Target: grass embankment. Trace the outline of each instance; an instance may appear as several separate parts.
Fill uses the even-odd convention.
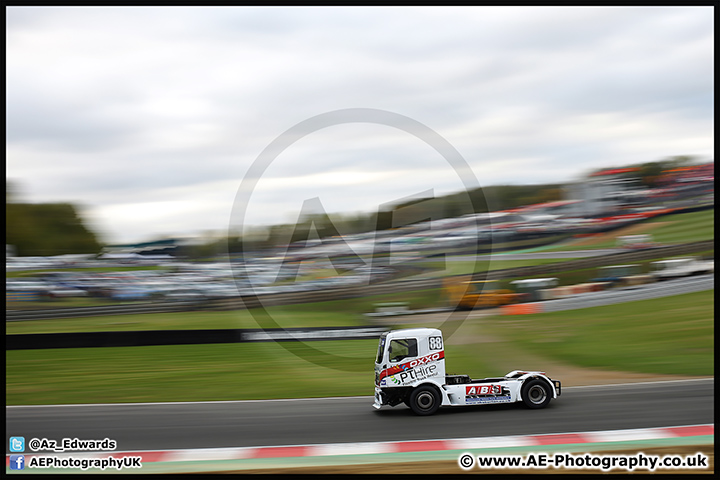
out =
[[[683,375],[714,375],[714,290],[577,310],[508,317],[492,317],[485,322],[489,330],[522,348],[571,365],[592,368],[645,373]]]
[[[681,244],[714,239],[714,208],[695,212],[662,216],[612,231],[592,236],[575,239],[543,250],[547,252],[555,251],[612,248],[618,247],[617,240],[618,236],[637,234],[651,234],[653,242],[663,245]]]
[[[6,351],[7,405],[22,404],[182,401],[372,395],[373,361],[377,347],[376,340],[335,341],[168,346]],[[713,292],[708,291],[658,299],[564,312],[526,316],[499,316],[464,320],[470,329],[477,321],[499,341],[486,342],[468,337],[459,342],[447,342],[448,371],[476,375],[501,375],[517,367],[516,360],[503,353],[503,343],[572,365],[618,371],[692,375],[712,375],[714,355]]]

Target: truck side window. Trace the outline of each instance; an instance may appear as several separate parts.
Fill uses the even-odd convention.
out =
[[[417,339],[401,339],[399,340],[391,340],[389,348],[389,362],[397,362],[408,357],[417,357]]]

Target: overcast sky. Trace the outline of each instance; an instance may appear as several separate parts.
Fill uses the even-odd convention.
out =
[[[659,160],[677,154],[713,159],[714,24],[712,7],[676,8],[272,8],[224,7],[206,8],[12,7],[6,9],[7,175],[25,202],[76,202],[104,242],[121,243],[225,231],[230,226],[295,222],[304,202],[317,197],[326,212],[370,212],[387,203],[427,191],[439,196],[475,185],[569,182],[596,168]],[[471,170],[457,168],[465,161]]]

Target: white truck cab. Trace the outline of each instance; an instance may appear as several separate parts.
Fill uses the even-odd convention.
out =
[[[545,372],[516,370],[498,378],[471,379],[468,375],[446,375],[444,343],[442,332],[434,328],[412,328],[385,332],[380,337],[375,367],[375,401],[372,407],[379,409],[383,406],[395,406],[403,402],[417,415],[432,415],[442,406],[455,406],[523,402],[528,408],[543,408],[561,393],[561,383],[546,376]]]

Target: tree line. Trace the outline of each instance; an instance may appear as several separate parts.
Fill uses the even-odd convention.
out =
[[[21,256],[50,256],[66,254],[95,254],[101,251],[102,246],[96,234],[86,226],[77,207],[69,203],[25,203],[18,200],[10,184],[6,182],[6,244],[12,247],[14,255]]]
[[[379,230],[388,230],[424,221],[458,217],[463,215],[511,209],[527,205],[564,200],[564,184],[539,184],[535,185],[494,185],[432,198],[414,198],[375,212],[348,214],[323,212],[303,213],[295,224],[274,225],[242,236],[230,233],[225,239],[209,239],[206,244],[184,248],[185,255],[195,258],[227,252],[235,253],[261,250],[310,238],[324,238],[339,234],[350,235]],[[99,253],[104,245],[82,219],[78,207],[68,203],[53,203],[35,204],[20,202],[15,196],[9,181],[6,185],[6,244],[14,246],[16,255],[46,256],[75,253]],[[637,185],[651,188],[656,186],[663,172],[697,163],[693,156],[674,156],[659,161],[605,168],[630,168],[625,175]]]

